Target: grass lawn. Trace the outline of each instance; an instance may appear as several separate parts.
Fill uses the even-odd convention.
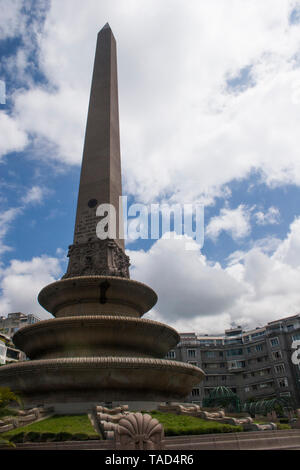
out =
[[[56,416],[50,417],[36,423],[34,423],[15,429],[4,434],[3,435],[6,439],[10,439],[14,436],[16,436],[22,433],[24,434],[31,433],[52,433],[50,434],[66,433],[72,435],[84,434],[90,437],[100,437],[95,431],[87,415],[71,415],[69,416]]]
[[[181,415],[177,415],[170,413],[164,413],[157,411],[151,411],[150,413],[152,417],[157,419],[164,426],[165,436],[186,435],[191,435],[215,433],[226,432],[239,432],[243,431],[242,426],[235,426],[212,421],[208,421],[200,418],[189,416]]]

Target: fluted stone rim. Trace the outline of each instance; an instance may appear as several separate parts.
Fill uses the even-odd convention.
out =
[[[83,284],[87,284],[92,281],[103,280],[113,281],[117,280],[129,284],[136,284],[148,291],[152,291],[155,297],[157,298],[157,295],[154,290],[144,283],[137,281],[133,279],[129,279],[118,276],[108,276],[92,275],[90,276],[80,276],[65,278],[60,279],[51,283],[46,286],[40,291],[39,295],[45,290],[49,290],[53,287],[58,284],[68,284],[74,281],[81,281]]]
[[[156,304],[158,299],[157,295],[153,289],[145,284],[135,280],[114,276],[97,276],[79,276],[58,280],[44,287],[40,292],[38,296],[38,301],[46,310],[50,312],[56,317],[70,315],[58,314],[63,308],[78,304],[78,293],[79,289],[87,290],[88,294],[84,293],[80,299],[80,303],[99,302],[97,290],[104,282],[108,282],[112,288],[112,292],[104,295],[108,296],[107,303],[111,303],[120,304],[117,308],[129,306],[133,310],[137,312],[137,316],[141,316],[152,308]],[[116,295],[116,288],[120,294]],[[95,292],[91,296],[91,290]]]
[[[178,332],[172,327],[161,322],[156,321],[149,319],[140,318],[124,316],[120,315],[83,315],[79,316],[62,317],[44,320],[43,320],[31,325],[27,325],[21,328],[13,336],[13,340],[14,340],[21,336],[29,334],[35,334],[36,330],[42,329],[46,329],[52,326],[54,321],[56,325],[57,324],[72,325],[77,322],[83,322],[91,324],[94,322],[98,325],[102,323],[106,323],[108,321],[123,322],[127,322],[133,324],[137,324],[140,326],[144,325],[146,329],[148,325],[164,327],[178,337],[178,342],[180,338]]]
[[[63,358],[26,361],[3,366],[0,369],[0,378],[2,374],[6,376],[18,374],[27,373],[38,368],[50,370],[59,368],[78,369],[84,368],[86,371],[87,365],[89,368],[100,369],[114,368],[117,369],[130,369],[134,368],[137,369],[142,368],[155,369],[172,370],[176,369],[176,372],[188,373],[189,375],[200,376],[202,377],[206,374],[199,368],[187,363],[162,359],[139,358],[125,357],[117,357],[109,356],[107,357],[87,357]]]

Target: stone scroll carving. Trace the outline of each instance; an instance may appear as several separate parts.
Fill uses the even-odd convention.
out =
[[[114,240],[99,240],[101,239],[83,243],[70,245],[68,253],[69,261],[67,272],[63,277],[63,279],[80,276],[91,276],[95,275],[114,276],[129,278],[129,267],[130,265],[129,258]]]

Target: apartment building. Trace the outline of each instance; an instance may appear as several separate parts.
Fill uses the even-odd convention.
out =
[[[0,315],[0,331],[6,335],[11,338],[16,331],[21,328],[27,325],[33,324],[41,320],[38,317],[32,314],[26,314],[19,312],[14,313],[10,313],[5,317]]]
[[[218,386],[226,386],[239,396],[240,400],[244,402],[250,399],[267,399],[277,397],[291,397],[297,406],[300,406],[300,372],[299,365],[292,363],[292,354],[296,351],[292,347],[293,342],[300,339],[300,314],[268,323],[266,326],[249,331],[243,331],[241,327],[232,328],[219,335],[198,335],[194,333],[184,333],[180,335],[181,339],[176,348],[168,353],[167,358],[190,363],[201,367],[206,375],[203,381],[193,389],[186,401],[202,403],[203,398],[208,396],[211,390]]]
[[[0,366],[3,365],[9,364],[20,361],[26,360],[26,356],[25,353],[16,348],[11,339],[11,338],[4,334],[0,332]]]

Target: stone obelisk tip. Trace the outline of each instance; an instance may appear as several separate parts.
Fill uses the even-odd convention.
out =
[[[105,30],[109,29],[111,32],[111,29],[109,24],[108,22],[100,29],[98,34]]]

